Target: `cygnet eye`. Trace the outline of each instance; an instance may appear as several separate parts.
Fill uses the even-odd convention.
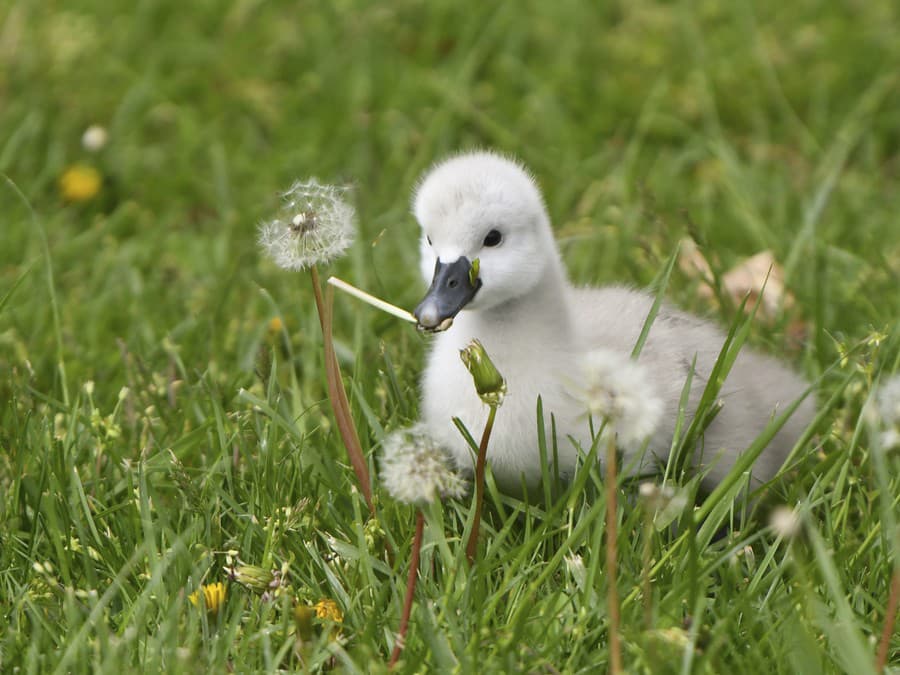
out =
[[[502,235],[497,229],[493,229],[488,232],[483,242],[484,246],[492,247],[496,246],[500,244],[502,240]]]

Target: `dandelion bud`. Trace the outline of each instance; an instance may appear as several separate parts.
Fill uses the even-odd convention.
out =
[[[473,339],[468,346],[460,351],[460,356],[464,364],[471,374],[478,394],[485,404],[495,407],[501,405],[507,392],[505,380],[496,368],[479,340]]]
[[[307,643],[313,639],[313,629],[312,620],[315,613],[314,609],[305,604],[299,602],[294,606],[293,616],[297,634],[302,642]]]
[[[276,574],[269,570],[256,566],[243,564],[239,564],[229,568],[225,568],[231,580],[235,581],[250,589],[261,593],[269,591],[272,585],[276,580]]]

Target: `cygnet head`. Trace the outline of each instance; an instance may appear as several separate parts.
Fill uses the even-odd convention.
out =
[[[428,293],[415,311],[420,327],[440,331],[461,309],[480,310],[490,309],[529,294],[551,274],[559,274],[559,258],[541,195],[533,179],[521,165],[496,154],[477,151],[453,157],[435,166],[424,176],[414,195],[413,212],[421,227],[421,269],[424,279],[432,283]]]

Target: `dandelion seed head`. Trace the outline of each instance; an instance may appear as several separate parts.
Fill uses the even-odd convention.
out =
[[[600,349],[589,352],[584,358],[582,364],[582,380],[572,393],[584,404],[586,414],[590,416],[599,424],[606,421],[600,437],[616,434],[619,445],[626,450],[637,450],[655,432],[663,413],[663,403],[656,393],[643,366],[631,359],[610,350]]]
[[[108,143],[108,131],[102,126],[94,124],[88,127],[84,132],[81,140],[83,148],[89,152],[98,152]]]
[[[421,423],[393,433],[385,439],[382,450],[381,473],[382,482],[388,491],[396,500],[412,504],[430,503],[439,498],[460,497],[465,491],[465,483],[459,475],[450,468],[448,458],[443,449],[438,446]]]
[[[283,195],[284,203],[274,219],[262,223],[259,228],[258,243],[267,255],[280,267],[287,270],[301,270],[317,264],[325,264],[341,256],[353,242],[355,235],[355,209],[346,199],[347,188],[319,183],[315,178],[296,183]]]
[[[779,506],[772,511],[769,523],[773,531],[779,536],[784,539],[791,539],[797,536],[801,532],[802,522],[798,513],[795,509],[787,506]]]

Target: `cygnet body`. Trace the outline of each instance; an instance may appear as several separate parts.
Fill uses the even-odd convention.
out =
[[[585,355],[599,348],[629,357],[654,301],[647,293],[623,287],[575,289],[567,279],[540,192],[529,174],[515,162],[490,152],[458,155],[435,166],[420,183],[414,197],[414,213],[421,227],[421,272],[432,287],[415,312],[422,327],[438,330],[452,324],[434,337],[422,381],[422,417],[430,432],[449,452],[462,471],[472,471],[473,453],[451,419],[457,416],[477,439],[487,419],[488,408],[479,398],[458,353],[474,338],[479,339],[507,382],[508,393],[497,415],[487,458],[501,489],[514,492],[539,485],[541,475],[536,406],[541,396],[548,435],[551,413],[555,420],[559,475],[571,478],[579,454],[592,446],[586,403],[576,394],[583,383]],[[690,421],[724,341],[724,334],[710,323],[665,305],[655,320],[638,361],[646,369],[653,394],[662,401],[663,413],[642,457],[625,447],[623,465],[633,472],[647,472],[668,458],[683,389],[696,359],[687,412]],[[694,469],[705,471],[704,486],[708,489],[717,484],[773,417],[805,394],[806,382],[776,360],[744,348],[718,395],[724,406],[706,430],[700,447],[694,452]],[[756,482],[772,479],[815,412],[811,397],[802,403],[751,468]],[[475,285],[471,269],[473,260],[479,260]]]

